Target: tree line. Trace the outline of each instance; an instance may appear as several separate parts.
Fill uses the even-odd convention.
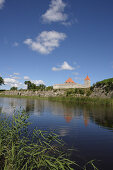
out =
[[[27,85],[27,90],[42,90],[40,91],[47,90],[52,90],[53,88],[53,86],[49,86],[47,87],[43,84],[39,84],[38,86],[30,81],[25,81],[24,84]],[[0,86],[2,85],[6,85],[4,83],[4,80],[1,76],[0,79]],[[18,90],[18,88],[16,87],[11,87],[10,90]],[[22,90],[22,89],[21,88],[21,90]]]

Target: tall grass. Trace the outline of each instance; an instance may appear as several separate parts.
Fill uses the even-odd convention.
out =
[[[77,168],[78,169],[86,169],[86,167],[89,163],[95,170],[95,167],[93,161],[89,162],[83,167],[79,166],[76,162],[72,161],[69,159],[69,155],[63,152],[64,142],[60,139],[58,135],[53,132],[42,131],[39,129],[34,129],[30,136],[28,134],[28,127],[30,124],[28,121],[29,114],[23,112],[22,113],[18,113],[14,114],[12,118],[7,118],[4,114],[0,114],[0,169],[7,170],[60,170],[73,170]]]
[[[67,102],[74,103],[74,102],[78,104],[89,104],[104,105],[113,106],[113,98],[107,99],[109,98],[105,99],[107,98],[98,98],[84,97],[49,97],[48,99],[52,101],[60,101],[64,102],[62,101]]]

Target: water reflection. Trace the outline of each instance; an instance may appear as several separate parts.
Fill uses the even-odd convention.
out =
[[[68,103],[54,102],[43,100],[28,99],[6,98],[0,98],[0,112],[4,112],[7,114],[12,115],[15,110],[24,110],[30,114],[30,120],[32,124],[30,128],[32,129],[37,126],[37,127],[51,130],[56,129],[59,135],[63,137],[64,141],[71,147],[73,146],[79,150],[79,154],[78,157],[86,162],[90,160],[96,159],[97,160],[102,160],[100,165],[101,169],[107,169],[108,165],[113,167],[112,159],[113,151],[113,132],[112,134],[113,126],[113,108],[103,106],[83,105],[79,105]],[[75,153],[73,153],[73,159],[76,160],[75,157]]]
[[[101,126],[112,129],[113,127],[113,108],[102,106],[81,105],[72,104],[68,103],[54,102],[40,100],[28,99],[7,98],[6,98],[0,98],[0,112],[11,114],[16,110],[18,110],[22,109],[34,115],[40,116],[44,114],[45,113],[50,113],[56,116],[64,117],[66,123],[71,123],[76,117],[76,119],[80,118],[84,120],[84,126],[87,127],[90,121],[91,121]]]

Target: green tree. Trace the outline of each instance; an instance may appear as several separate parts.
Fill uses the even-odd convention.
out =
[[[27,89],[31,89],[31,83],[32,85],[31,81],[25,81],[24,84],[27,85]]]
[[[41,84],[38,86],[40,90],[45,90],[46,86],[43,84]]]
[[[10,90],[17,90],[19,88],[15,87],[11,87]]]
[[[36,86],[36,84],[35,84],[30,81],[25,81],[24,84],[27,85],[27,89],[30,90],[45,90],[46,86],[43,84],[38,85],[40,86]]]
[[[4,81],[2,77],[0,77],[0,85],[4,84]]]

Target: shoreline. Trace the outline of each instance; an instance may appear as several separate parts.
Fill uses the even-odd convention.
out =
[[[0,97],[13,98],[23,98],[34,99],[43,100],[47,100],[59,102],[66,102],[75,103],[80,104],[78,103],[83,104],[102,105],[113,106],[113,98],[98,98],[100,97],[96,98],[98,97],[93,98],[89,97],[70,97],[72,96],[65,97],[61,96],[55,97],[46,97],[32,96],[28,96],[12,95],[5,95],[1,94]]]

